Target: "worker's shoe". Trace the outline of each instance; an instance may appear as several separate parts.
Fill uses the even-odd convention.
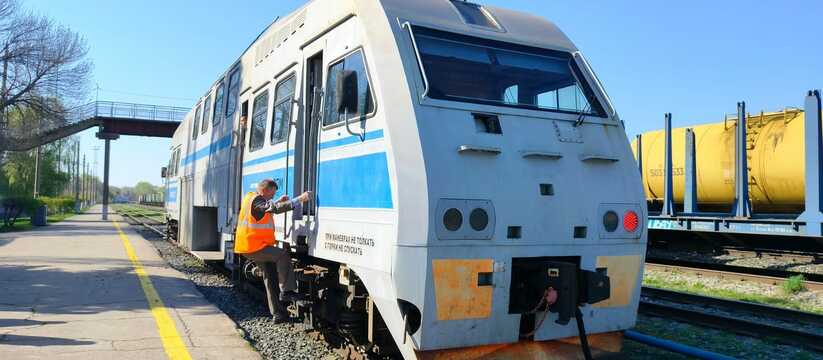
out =
[[[305,300],[305,296],[294,291],[285,291],[280,293],[279,298],[280,302],[301,302]]]

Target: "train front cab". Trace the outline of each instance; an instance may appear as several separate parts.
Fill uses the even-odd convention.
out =
[[[427,1],[389,5],[389,21],[399,52],[411,103],[409,108],[394,105],[386,113],[397,177],[398,236],[392,260],[392,285],[401,314],[395,317],[382,310],[391,305],[374,293],[387,322],[402,322],[402,334],[392,333],[405,352],[412,347],[418,358],[473,358],[489,354],[499,358],[548,357],[562,354],[576,358],[578,329],[575,319],[578,308],[595,352],[616,352],[622,343],[619,331],[635,325],[646,238],[642,188],[623,126],[598,80],[574,45],[551,22],[503,9],[483,8],[488,24],[467,24],[449,1]],[[560,296],[545,319],[539,301],[549,286]],[[425,11],[431,16],[414,20],[413,14]],[[383,287],[371,278],[370,290]],[[418,216],[423,208],[429,216]]]

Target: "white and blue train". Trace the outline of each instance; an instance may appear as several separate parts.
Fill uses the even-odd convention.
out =
[[[298,213],[276,216],[277,239],[291,243],[300,290],[312,300],[292,309],[315,326],[347,338],[357,354],[401,356],[406,359],[544,356],[579,353],[576,337],[587,334],[595,354],[620,350],[621,331],[635,325],[646,242],[644,194],[624,126],[592,69],[575,45],[552,23],[529,14],[457,0],[314,0],[269,26],[203,95],[174,135],[170,164],[165,170],[168,228],[180,245],[195,254],[223,259],[228,267],[244,274],[245,260],[231,252],[240,199],[261,179],[272,178],[280,185],[280,195],[314,191],[317,198]],[[574,318],[582,320],[586,329],[582,335]]]

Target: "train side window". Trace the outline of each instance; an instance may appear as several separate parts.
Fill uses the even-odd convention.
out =
[[[288,135],[288,127],[291,120],[296,79],[295,75],[291,75],[277,84],[275,92],[275,98],[274,113],[271,130],[270,138],[271,144],[277,144],[285,141]]]
[[[269,92],[267,89],[265,92],[255,97],[253,104],[253,112],[250,132],[249,149],[250,152],[261,149],[265,141],[265,133],[267,121]]]
[[[180,148],[179,148],[174,151],[171,162],[173,162],[169,165],[171,165],[170,169],[172,169],[172,176],[176,176],[178,174],[180,159]]]
[[[212,124],[215,125],[219,123],[223,115],[224,95],[224,84],[221,82],[218,86],[216,91],[215,98],[215,103],[213,111]]]
[[[231,119],[231,117],[234,113],[236,109],[238,103],[239,97],[240,81],[240,72],[237,68],[230,76],[228,86],[228,90],[226,102],[227,104],[226,108],[225,113],[227,119]]]
[[[199,131],[199,127],[202,114],[202,110],[201,106],[198,106],[195,112],[192,128],[192,140],[193,140],[197,139]]]
[[[348,114],[348,119],[356,119],[367,115],[373,112],[375,107],[366,66],[362,49],[360,49],[346,56],[346,57],[330,66],[327,78],[325,104],[325,110],[323,124],[324,126],[338,123],[346,120],[343,114],[338,113],[335,106],[336,88],[337,77],[345,70],[352,71],[357,74],[358,90],[358,112],[353,114]]]
[[[203,114],[201,134],[204,134],[208,129],[208,124],[210,123],[211,119],[211,95],[209,95],[206,99],[203,106]]]

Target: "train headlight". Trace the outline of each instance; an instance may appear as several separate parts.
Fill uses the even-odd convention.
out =
[[[431,220],[435,225],[436,236],[440,240],[491,240],[494,234],[495,222],[495,211],[492,202],[488,200],[476,199],[458,199],[444,198],[439,199],[435,211],[434,216]]]
[[[471,228],[476,231],[481,231],[485,230],[489,222],[489,218],[488,214],[484,209],[480,208],[476,208],[471,211],[469,220]]]
[[[613,232],[618,228],[619,218],[616,212],[610,210],[605,213],[603,217],[603,223],[604,227],[607,232]]]
[[[461,211],[455,208],[449,208],[444,214],[443,219],[443,223],[446,229],[450,231],[455,231],[459,230],[462,225],[463,217]]]
[[[632,210],[625,211],[623,218],[623,225],[624,229],[628,232],[635,232],[637,229],[639,224],[639,220],[638,216],[636,212]]]

